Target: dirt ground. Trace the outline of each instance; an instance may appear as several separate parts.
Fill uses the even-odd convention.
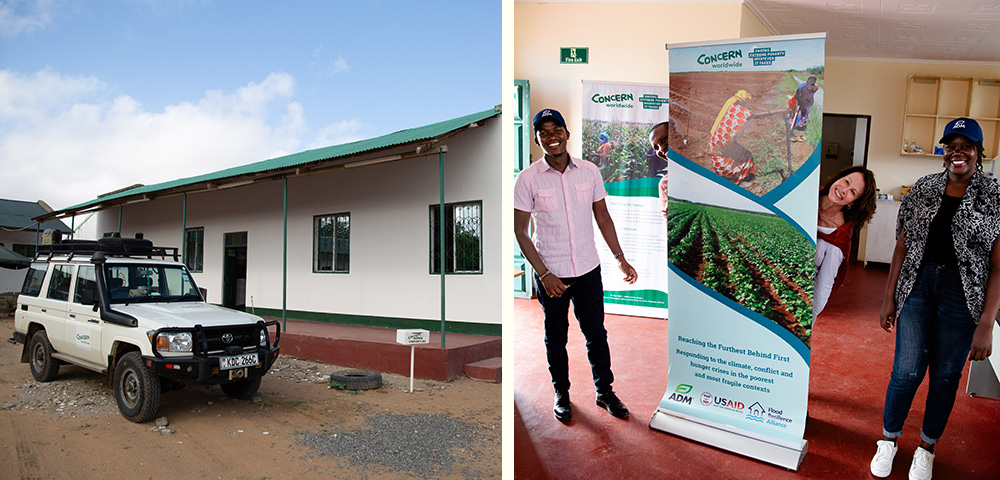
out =
[[[726,73],[711,72],[675,74],[671,76],[670,147],[685,157],[712,171],[712,161],[708,148],[711,128],[725,102],[739,90],[746,90],[752,97],[744,106],[756,113],[771,110],[788,110],[789,93],[778,93],[779,86],[786,76],[787,72],[745,73]],[[775,149],[782,161],[775,165],[761,166],[761,158],[765,152],[753,151],[757,165],[756,178],[745,189],[761,197],[782,182],[781,173],[787,169],[787,147],[791,147],[792,172],[801,166],[817,146],[804,143],[792,143],[786,146],[784,129],[782,124],[783,114],[755,118],[748,121],[738,134],[737,140],[746,146],[744,139],[759,138],[780,138],[776,143],[768,147]],[[776,132],[773,137],[766,134]]]
[[[57,380],[42,384],[32,378],[27,364],[20,363],[21,346],[5,342],[13,333],[13,316],[0,315],[0,459],[0,476],[4,479],[213,479],[446,478],[501,478],[501,385],[464,378],[450,382],[415,380],[415,393],[409,393],[409,377],[383,373],[384,384],[381,389],[351,392],[328,388],[330,373],[345,368],[282,356],[262,382],[260,394],[251,401],[229,400],[218,387],[191,387],[164,393],[157,417],[166,417],[168,425],[159,429],[153,421],[138,425],[120,417],[106,376],[74,366],[62,366]]]

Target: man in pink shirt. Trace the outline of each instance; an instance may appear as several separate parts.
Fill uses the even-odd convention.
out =
[[[611,362],[604,321],[604,297],[600,269],[600,261],[594,239],[594,220],[629,283],[634,283],[637,277],[636,270],[625,259],[604,199],[607,195],[600,172],[594,164],[570,157],[567,151],[569,133],[560,112],[544,108],[533,117],[534,141],[544,152],[544,160],[535,162],[518,175],[514,193],[514,218],[516,238],[522,253],[535,270],[535,284],[537,296],[545,315],[545,342],[550,374],[555,391],[554,415],[561,421],[568,421],[572,414],[568,392],[570,386],[566,348],[568,329],[568,309],[571,301],[585,339],[597,394],[596,404],[619,418],[628,418],[628,410],[613,392]],[[535,222],[534,237],[528,235],[531,219]]]

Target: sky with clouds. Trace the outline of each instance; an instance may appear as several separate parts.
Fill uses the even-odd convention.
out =
[[[0,198],[31,201],[44,200],[56,210],[91,200],[97,195],[138,183],[151,184],[204,173],[315,148],[378,136],[482,111],[501,103],[501,1],[446,0],[417,2],[400,0],[346,1],[299,0],[292,2],[216,0],[0,0]]]

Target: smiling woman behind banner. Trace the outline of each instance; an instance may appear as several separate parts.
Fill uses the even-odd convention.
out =
[[[816,270],[813,310],[813,322],[823,310],[831,294],[842,285],[847,273],[852,239],[868,222],[875,213],[876,185],[873,173],[863,166],[852,166],[838,172],[828,179],[819,192],[818,234],[815,264]]]
[[[892,372],[886,394],[883,421],[883,439],[878,441],[878,450],[870,465],[871,473],[878,477],[888,477],[910,406],[926,372],[931,372],[919,446],[915,451],[909,474],[909,479],[931,479],[935,445],[942,434],[951,412],[966,359],[983,361],[991,354],[993,324],[1000,309],[1000,188],[982,175],[983,148],[981,128],[974,119],[958,118],[948,123],[940,141],[944,146],[944,172],[928,175],[918,180],[902,203],[897,223],[897,238],[880,315],[881,327],[888,332],[896,326],[896,346]]]

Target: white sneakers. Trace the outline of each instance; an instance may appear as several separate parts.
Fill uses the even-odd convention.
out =
[[[897,452],[898,448],[894,442],[883,440],[877,441],[877,451],[871,462],[870,467],[872,475],[881,478],[887,477],[891,472],[893,460]],[[915,451],[912,463],[909,470],[909,480],[930,480],[932,477],[932,471],[934,454],[919,446]]]
[[[930,480],[932,477],[932,471],[934,454],[921,447],[918,447],[915,452],[909,472],[909,480]]]
[[[897,452],[898,446],[893,442],[880,439],[877,443],[877,451],[871,462],[870,467],[872,475],[881,478],[887,477],[891,472],[893,460]]]

